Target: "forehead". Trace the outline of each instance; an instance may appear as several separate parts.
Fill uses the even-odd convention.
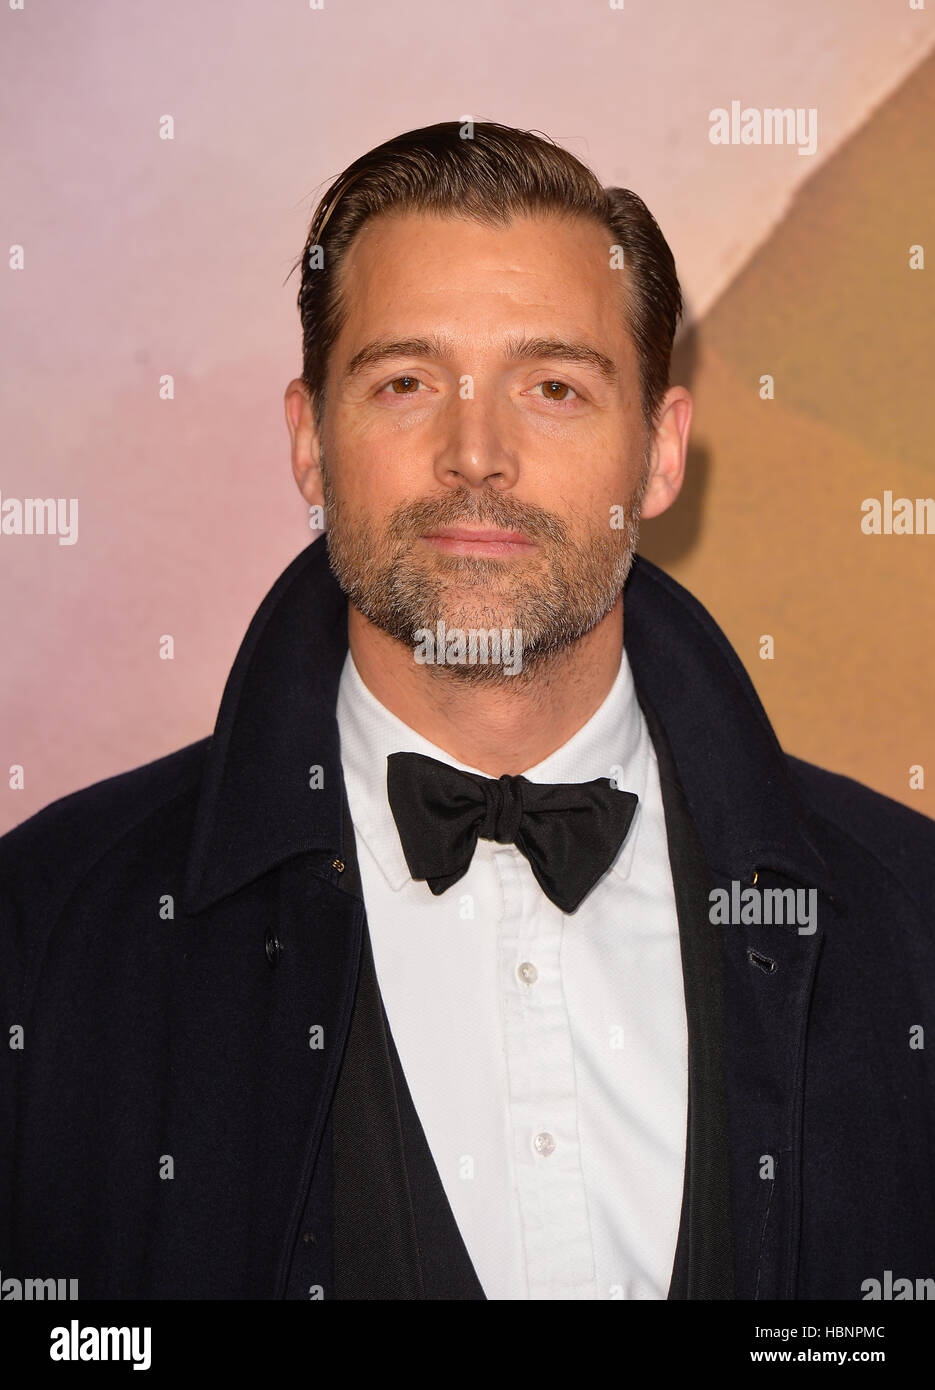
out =
[[[629,340],[625,325],[625,270],[612,267],[612,232],[590,218],[546,215],[516,217],[507,225],[487,226],[465,218],[416,213],[392,213],[369,219],[344,256],[340,283],[346,319],[338,344],[353,352],[353,340],[363,335],[443,329],[454,337],[519,331],[531,334],[576,333],[604,341],[622,353]]]

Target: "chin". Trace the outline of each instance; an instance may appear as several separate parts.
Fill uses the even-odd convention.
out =
[[[425,625],[434,627],[440,620],[448,630],[459,629],[464,631],[512,628],[517,627],[515,610],[509,605],[498,607],[452,604],[445,604]]]

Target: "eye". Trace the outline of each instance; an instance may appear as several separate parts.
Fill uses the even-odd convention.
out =
[[[406,374],[393,379],[384,385],[377,394],[381,394],[391,387],[393,395],[413,395],[418,393],[419,379],[412,375]]]
[[[580,399],[577,392],[566,383],[555,378],[537,383],[536,391],[540,386],[544,388],[543,398],[559,404],[573,398]],[[567,394],[555,394],[558,392]]]

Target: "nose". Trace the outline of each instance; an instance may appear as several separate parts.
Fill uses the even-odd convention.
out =
[[[441,434],[434,460],[434,470],[438,481],[449,487],[494,485],[498,490],[505,490],[515,485],[519,475],[518,453],[514,443],[508,438],[509,425],[494,403],[477,397],[462,399],[459,394],[439,422]]]

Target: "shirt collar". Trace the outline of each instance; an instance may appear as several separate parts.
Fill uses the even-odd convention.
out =
[[[341,762],[357,835],[365,842],[393,891],[398,891],[411,879],[386,791],[387,756],[395,752],[415,752],[438,760],[460,770],[487,775],[451,756],[405,724],[374,696],[364,683],[348,650],[339,685],[337,712],[341,743]],[[633,861],[648,778],[650,739],[637,698],[630,664],[624,648],[615,681],[604,700],[587,722],[564,744],[522,775],[529,781],[541,783],[573,783],[614,776],[617,784],[640,797],[632,827],[610,871],[625,881]]]

